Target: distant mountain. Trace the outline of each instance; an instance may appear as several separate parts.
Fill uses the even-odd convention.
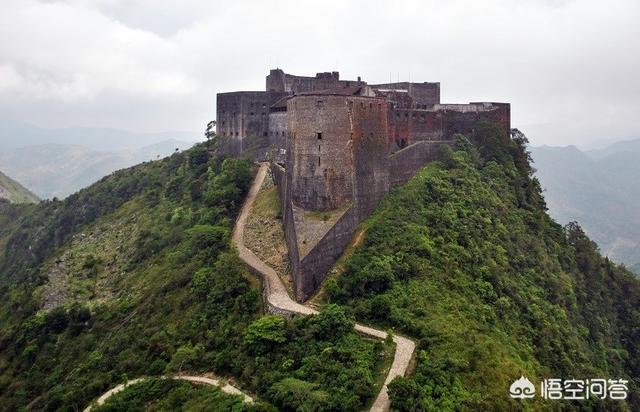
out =
[[[16,148],[0,152],[0,170],[4,170],[29,187],[39,196],[43,198],[63,198],[93,183],[116,170],[131,166],[146,161],[155,160],[169,155],[178,150],[183,150],[191,147],[194,143],[184,141],[172,140],[167,140],[137,149],[128,149],[116,151],[99,151],[82,145],[54,144],[49,144]]]
[[[174,139],[179,141],[192,142],[202,141],[203,139],[200,133],[189,131],[171,131],[155,133],[136,133],[117,129],[76,127],[56,129],[43,128],[27,123],[4,117],[0,117],[0,152],[30,146],[37,146],[53,144],[82,146],[94,151],[117,151],[138,149],[161,142]]]
[[[636,139],[630,140],[616,142],[602,149],[591,150],[584,152],[591,157],[597,159],[603,158],[614,154],[625,153],[640,154],[640,139]]]
[[[6,175],[0,172],[0,199],[5,199],[13,203],[36,203],[39,201],[38,197],[20,184]]]
[[[602,149],[583,152],[574,146],[564,147],[532,147],[531,151],[538,177],[545,191],[545,196],[551,215],[561,223],[565,224],[574,220],[579,222],[592,239],[596,241],[604,254],[640,272],[640,190],[640,139],[631,141],[619,142]]]

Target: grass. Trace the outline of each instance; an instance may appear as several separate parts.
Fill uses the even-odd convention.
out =
[[[17,182],[4,174],[0,172],[0,189],[4,188],[8,192],[9,196],[9,200],[15,203],[37,203],[41,200],[34,194]]]
[[[281,204],[278,193],[277,187],[273,186],[271,178],[267,177],[255,201],[247,220],[244,236],[245,244],[259,257],[276,271],[287,288],[289,294],[293,297],[293,288],[289,271],[290,266],[288,254],[288,249],[284,235],[281,217]]]

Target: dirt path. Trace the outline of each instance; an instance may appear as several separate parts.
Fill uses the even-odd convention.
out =
[[[264,280],[265,296],[271,311],[278,313],[296,313],[305,315],[318,314],[316,310],[298,303],[291,299],[284,285],[273,268],[269,267],[244,245],[243,236],[247,218],[267,173],[268,163],[262,163],[242,208],[233,231],[232,240],[238,250],[240,258],[257,273],[261,274]],[[394,336],[393,340],[396,344],[394,359],[384,385],[369,411],[376,412],[389,410],[390,404],[387,387],[388,383],[397,376],[404,376],[415,351],[415,343],[411,340],[401,336]],[[381,339],[387,339],[387,332],[368,327],[360,324],[355,324],[355,330],[365,335]]]
[[[161,379],[170,379],[183,380],[198,384],[204,384],[214,386],[218,386],[224,393],[243,396],[246,403],[252,403],[253,399],[235,387],[217,378],[209,376],[172,375],[174,376],[162,376]],[[137,383],[144,381],[151,378],[145,377],[130,380],[125,384],[120,384],[104,393],[93,403],[85,408],[82,412],[90,412],[93,406],[98,406],[104,404],[107,399],[116,394],[122,391],[126,388]]]

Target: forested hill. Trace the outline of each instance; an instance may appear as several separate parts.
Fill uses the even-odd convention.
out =
[[[232,225],[254,175],[253,165],[246,159],[224,159],[212,156],[204,144],[190,150],[115,173],[63,200],[23,206],[0,203],[0,410],[81,410],[105,391],[132,378],[183,373],[194,375],[213,373],[228,379],[259,401],[251,405],[221,395],[220,391],[205,387],[190,390],[186,384],[162,384],[161,380],[150,381],[114,398],[115,405],[105,405],[103,410],[138,410],[151,401],[159,408],[200,410],[246,410],[263,411],[307,409],[342,411],[362,410],[373,399],[381,383],[383,363],[389,352],[382,342],[363,339],[352,330],[352,322],[339,307],[329,306],[316,317],[288,319],[264,315],[259,282],[247,273],[229,242]]]
[[[640,140],[634,140],[611,145],[604,149],[589,151],[582,151],[575,147],[532,147],[531,151],[537,176],[541,182],[549,208],[550,214],[561,223],[565,224],[571,221],[578,221],[590,237],[598,243],[603,254],[615,261],[623,264],[640,274],[640,206],[640,187],[637,183],[640,178]]]
[[[487,123],[477,129],[477,146],[460,139],[457,149],[444,152],[442,161],[429,165],[404,186],[394,191],[362,226],[362,243],[337,268],[341,273],[328,281],[326,299],[344,305],[359,319],[396,330],[419,341],[415,374],[395,380],[391,387],[392,406],[401,411],[450,410],[517,410],[531,408],[538,410],[640,410],[640,280],[602,256],[576,223],[562,227],[548,217],[538,182],[533,178],[523,141],[514,141]],[[543,378],[576,379],[629,379],[629,401],[541,401],[539,387]],[[535,400],[515,401],[508,396],[510,384],[523,375],[529,378],[539,391]]]
[[[4,200],[15,203],[35,203],[39,201],[38,197],[20,184],[6,175],[0,172],[0,201]]]

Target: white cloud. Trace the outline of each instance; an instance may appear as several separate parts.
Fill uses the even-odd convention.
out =
[[[443,100],[449,101],[494,100],[512,102],[513,123],[527,132],[534,143],[578,143],[634,135],[640,102],[640,78],[634,73],[640,62],[635,39],[640,38],[640,3],[632,0],[514,1],[505,0],[399,1],[326,0],[321,2],[279,1],[78,0],[56,1],[15,0],[4,6],[0,21],[0,109],[48,125],[96,125],[139,129],[198,129],[213,116],[215,92],[244,89],[262,89],[267,69],[277,65],[289,72],[312,75],[317,71],[340,70],[343,77],[363,76],[366,81],[379,82],[398,78],[419,81],[442,81]]]

